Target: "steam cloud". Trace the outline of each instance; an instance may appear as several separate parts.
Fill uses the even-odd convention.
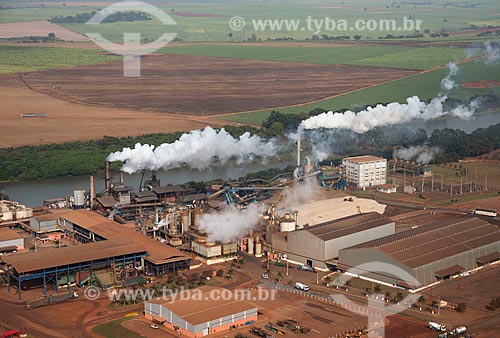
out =
[[[214,241],[229,242],[238,240],[244,237],[248,233],[250,229],[254,229],[259,222],[259,218],[262,211],[256,204],[251,204],[245,209],[239,209],[233,205],[229,206],[219,213],[209,213],[201,215],[199,222],[199,228],[207,233],[208,237],[208,241]]]
[[[486,57],[486,63],[495,63],[500,60],[500,49],[498,45],[499,44],[493,44],[489,41],[487,41],[486,43],[485,41]]]
[[[448,110],[444,109],[443,104],[446,100],[447,96],[438,97],[431,100],[428,104],[420,100],[418,96],[414,96],[406,99],[406,104],[395,102],[384,105],[380,104],[374,107],[369,107],[365,110],[357,113],[350,111],[343,113],[329,111],[310,118],[302,122],[300,127],[304,129],[316,129],[320,128],[333,129],[349,129],[359,133],[364,133],[377,127],[381,127],[410,122],[414,120],[431,120],[447,115],[467,119],[471,117],[479,104],[479,101],[474,101],[468,106],[460,105],[455,108]]]
[[[440,152],[440,149],[435,147],[431,147],[423,145],[424,146],[414,146],[407,148],[400,148],[395,151],[395,157],[399,159],[414,161],[420,164],[426,164],[430,163],[435,156]]]
[[[446,90],[449,91],[456,87],[456,83],[452,78],[452,77],[457,75],[459,70],[459,69],[456,63],[449,63],[448,65],[449,73],[446,77],[442,79],[441,83],[441,87]]]
[[[180,139],[172,143],[165,143],[157,147],[150,145],[137,143],[133,149],[127,148],[109,155],[107,161],[120,161],[124,162],[121,170],[130,174],[143,169],[156,170],[162,168],[166,170],[186,166],[200,170],[208,168],[215,163],[219,165],[224,163],[233,158],[240,164],[258,157],[265,158],[276,154],[276,147],[273,141],[265,142],[258,136],[246,132],[236,140],[228,132],[222,129],[218,132],[209,126],[202,130],[196,130],[183,134]]]

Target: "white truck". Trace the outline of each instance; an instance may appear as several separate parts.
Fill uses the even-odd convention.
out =
[[[305,284],[298,282],[296,282],[295,287],[297,289],[304,291],[309,291],[309,286]]]
[[[450,332],[454,335],[458,335],[466,332],[467,330],[468,329],[464,326],[459,326],[461,327],[456,328]]]
[[[432,329],[437,331],[446,332],[446,326],[440,324],[435,322],[429,322],[427,326]]]

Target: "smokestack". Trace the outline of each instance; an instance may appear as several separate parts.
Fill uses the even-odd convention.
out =
[[[105,191],[108,195],[109,194],[111,187],[111,182],[110,165],[110,161],[106,161],[105,164]]]
[[[124,185],[124,172],[122,171],[120,171],[120,185],[124,186],[122,185]]]
[[[90,178],[89,199],[89,203],[91,211],[92,210],[94,205],[95,193],[95,187],[94,176],[91,175]]]
[[[298,135],[297,148],[297,167],[300,167],[301,163],[301,158],[300,154],[301,150],[301,144],[300,131]]]

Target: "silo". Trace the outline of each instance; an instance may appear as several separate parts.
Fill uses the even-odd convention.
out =
[[[262,257],[262,243],[257,235],[255,245],[255,257],[259,258]]]
[[[172,234],[176,234],[177,232],[177,218],[175,217],[173,217],[170,222],[169,227],[169,233]]]
[[[253,236],[249,236],[248,239],[248,245],[247,250],[248,254],[252,255],[253,253],[254,255],[254,240],[255,240]]]
[[[280,222],[280,231],[283,232],[287,232],[294,231],[296,228],[296,222],[291,216],[288,212]]]
[[[201,211],[199,207],[195,207],[194,209],[193,216],[193,227],[196,229],[198,229],[199,225],[199,219],[201,212]]]
[[[84,208],[85,204],[85,190],[83,189],[78,189],[74,190],[74,209],[80,209]]]
[[[185,231],[189,230],[190,223],[189,221],[190,219],[189,215],[189,211],[187,210],[183,210],[181,214],[182,226],[183,230]]]

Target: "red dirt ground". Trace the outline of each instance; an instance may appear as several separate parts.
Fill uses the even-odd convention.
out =
[[[499,87],[500,85],[500,81],[494,80],[479,80],[481,81],[467,82],[462,84],[463,87],[470,88],[484,88]]]
[[[9,23],[0,24],[0,38],[6,38],[30,36],[46,36],[50,33],[56,33],[56,38],[68,41],[88,41],[89,39],[85,36],[79,34],[58,25],[45,21],[33,21],[29,22]]]
[[[101,138],[106,135],[111,136],[134,136],[150,133],[185,131],[202,128],[208,125],[219,127],[223,124],[195,117],[120,108],[102,107],[65,101],[37,92],[26,87],[16,75],[0,77],[0,119],[2,126],[2,131],[0,135],[0,147],[10,147],[26,145],[34,145],[82,140],[88,140]],[[20,118],[22,113],[47,113],[47,118]]]
[[[36,90],[60,98],[96,104],[137,109],[151,109],[155,111],[202,116],[263,109],[298,104],[324,98],[414,74],[416,71],[339,65],[323,65],[223,58],[171,55],[152,55],[141,59],[141,78],[127,78],[122,75],[122,61],[68,69],[50,70],[23,75],[26,82]],[[60,86],[60,90],[53,90],[54,85]]]

